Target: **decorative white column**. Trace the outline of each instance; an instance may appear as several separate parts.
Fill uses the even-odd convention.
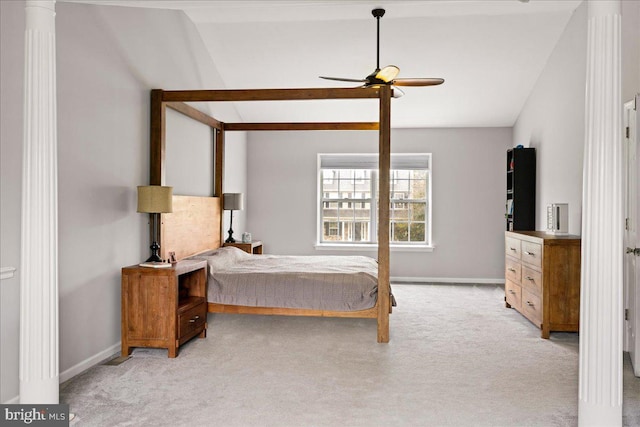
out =
[[[55,0],[33,1],[27,0],[26,7],[24,106],[21,248],[20,272],[21,276],[20,321],[20,402],[32,404],[59,404],[58,329],[58,289],[57,182],[56,69],[55,38]]]
[[[622,157],[621,46],[621,5],[619,0],[589,0],[588,5],[588,22],[585,150],[584,154],[581,291],[579,397],[579,426],[622,426],[622,410],[623,278],[623,228]]]

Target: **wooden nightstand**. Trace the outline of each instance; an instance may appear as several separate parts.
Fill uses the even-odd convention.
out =
[[[254,241],[250,243],[234,242],[236,243],[224,243],[223,246],[233,246],[238,248],[248,253],[257,254],[263,254],[263,246],[262,241]]]
[[[148,347],[167,348],[169,358],[176,358],[178,347],[197,335],[201,338],[206,337],[207,301],[207,262],[203,260],[184,260],[169,268],[161,268],[141,267],[137,265],[122,268],[122,306],[121,323],[122,357],[130,355],[131,347]]]

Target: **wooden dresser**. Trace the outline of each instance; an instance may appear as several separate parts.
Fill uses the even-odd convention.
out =
[[[541,338],[548,338],[551,331],[579,331],[581,241],[580,237],[571,235],[558,236],[538,231],[506,231],[505,236],[505,300],[507,308],[515,308],[541,330]]]
[[[169,268],[159,268],[143,267],[136,265],[122,268],[122,323],[122,357],[129,356],[132,347],[150,347],[167,348],[169,358],[177,357],[178,348],[187,341],[195,336],[206,337],[207,320],[207,260],[183,260]]]

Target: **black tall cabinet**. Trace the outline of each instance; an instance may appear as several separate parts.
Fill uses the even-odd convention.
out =
[[[536,162],[536,153],[535,148],[515,148],[507,150],[507,170],[506,221],[506,230],[511,231],[518,231],[535,230]]]

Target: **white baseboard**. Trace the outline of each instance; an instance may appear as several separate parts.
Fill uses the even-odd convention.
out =
[[[3,404],[19,404],[19,395],[7,401],[3,402]]]
[[[472,284],[505,284],[505,278],[459,278],[437,277],[391,277],[390,280],[391,283],[449,283]]]
[[[70,368],[61,373],[59,377],[59,382],[62,383],[81,373],[104,360],[118,352],[121,347],[121,343],[119,342],[112,346],[82,361]]]
[[[118,343],[84,360],[63,372],[59,376],[59,383],[62,383],[68,380],[90,368],[111,356],[118,352],[121,346],[120,341]],[[3,403],[4,404],[19,404],[19,395]]]

